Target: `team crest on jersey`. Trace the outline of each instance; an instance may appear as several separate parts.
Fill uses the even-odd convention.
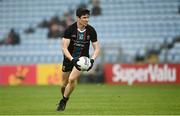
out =
[[[87,40],[90,40],[90,35],[87,35]]]
[[[84,35],[82,34],[79,35],[79,40],[83,40],[84,39]]]

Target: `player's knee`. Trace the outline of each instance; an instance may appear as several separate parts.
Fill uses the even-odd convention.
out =
[[[69,79],[69,83],[71,84],[75,84],[75,80],[73,79]]]
[[[61,86],[61,88],[64,88],[68,85],[63,83]]]
[[[62,82],[62,86],[61,84],[62,87],[66,87],[68,83],[67,80],[66,82]]]
[[[68,80],[62,80],[62,86],[66,86],[68,84]]]

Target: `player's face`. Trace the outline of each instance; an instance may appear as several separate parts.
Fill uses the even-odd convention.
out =
[[[89,15],[85,14],[87,15],[83,15],[79,18],[77,19],[79,19],[79,23],[84,26],[88,26],[87,25],[89,21]]]

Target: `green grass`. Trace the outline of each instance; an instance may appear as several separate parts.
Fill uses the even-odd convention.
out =
[[[28,115],[32,114],[35,115],[94,115],[126,115],[130,114],[139,115],[139,114],[146,115],[173,115],[180,114],[180,85],[138,85],[134,86],[116,85],[83,85],[79,84],[71,96],[71,97],[64,112],[55,112],[56,105],[59,100],[60,95],[58,86],[0,86],[0,115],[6,115],[4,114],[13,115],[21,115],[19,114]]]

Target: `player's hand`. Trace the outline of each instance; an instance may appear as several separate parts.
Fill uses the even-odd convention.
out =
[[[91,65],[87,71],[88,71],[92,68],[94,63],[94,59],[90,59]]]
[[[80,60],[77,58],[73,58],[71,61],[76,68],[77,70],[81,71],[80,66],[76,63]]]

